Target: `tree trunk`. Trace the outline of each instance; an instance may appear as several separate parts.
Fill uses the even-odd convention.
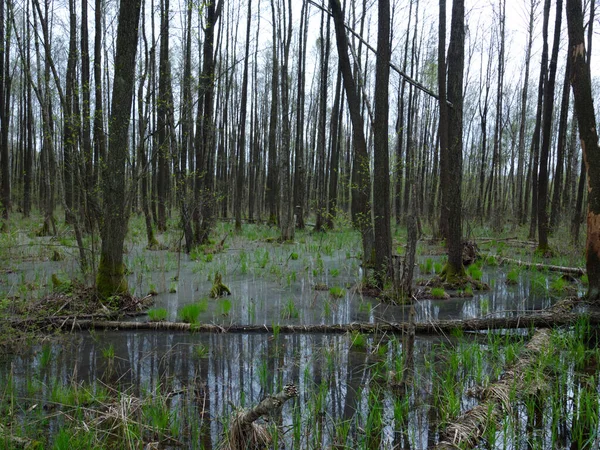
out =
[[[528,41],[526,49],[525,62],[525,72],[521,96],[521,103],[518,148],[517,185],[517,216],[520,223],[525,223],[525,218],[526,214],[524,204],[524,196],[529,194],[524,191],[524,169],[526,119],[529,81],[529,76],[534,26],[534,17],[537,0],[530,0],[530,6],[528,28]]]
[[[206,15],[205,32],[205,39],[203,45],[203,67],[200,82],[195,142],[196,163],[195,178],[195,244],[202,244],[207,243],[214,218],[215,201],[214,194],[214,147],[215,143],[214,120],[214,48],[215,28],[221,12],[223,1],[220,0],[216,7],[213,1],[205,6],[204,11]]]
[[[447,237],[448,255],[448,261],[445,275],[447,280],[464,275],[464,270],[462,262],[462,203],[461,199],[463,130],[463,85],[465,29],[464,24],[464,0],[453,0],[452,17],[449,48],[448,53],[448,80],[447,99],[453,106],[448,113],[448,149],[445,206],[448,211],[448,233]]]
[[[4,1],[0,7],[0,179],[1,177],[0,190],[1,214],[5,226],[8,219],[11,206],[10,165],[8,140],[10,116],[10,99],[11,87],[10,64],[10,39],[11,31],[10,22],[5,20]]]
[[[246,115],[248,91],[248,75],[249,53],[250,37],[251,15],[251,8],[252,0],[249,0],[248,5],[247,25],[246,34],[245,53],[242,84],[239,124],[239,134],[238,138],[237,163],[236,190],[234,210],[235,218],[235,228],[236,232],[241,232],[242,201],[244,190],[245,161],[246,131]]]
[[[161,0],[161,16],[160,39],[159,68],[159,79],[157,109],[157,127],[158,143],[157,182],[158,214],[158,232],[166,232],[167,200],[170,174],[169,173],[169,164],[171,152],[167,118],[170,107],[169,90],[170,78],[169,55],[169,0]]]
[[[556,5],[556,15],[553,46],[549,69],[549,76],[544,88],[544,106],[542,140],[538,186],[538,200],[537,204],[538,212],[538,251],[543,253],[549,249],[548,240],[549,224],[547,207],[548,197],[548,186],[549,182],[548,165],[551,135],[552,133],[552,124],[554,100],[554,95],[556,75],[562,13],[562,0],[557,0]]]
[[[346,96],[351,118],[353,131],[353,140],[355,155],[352,197],[356,207],[355,225],[361,233],[363,252],[363,264],[368,267],[372,259],[372,253],[374,236],[371,222],[370,197],[370,188],[369,160],[364,132],[364,125],[363,118],[360,112],[360,102],[357,91],[348,54],[348,41],[344,26],[344,19],[339,0],[329,0],[335,27],[337,47],[338,51]]]
[[[280,47],[283,52],[282,58],[281,75],[282,127],[282,141],[287,144],[291,141],[291,129],[289,105],[289,79],[288,75],[289,59],[289,54],[292,37],[292,11],[291,0],[288,0],[287,11],[283,1],[283,15],[282,26],[278,27],[279,40],[281,41]],[[293,193],[291,183],[291,173],[290,160],[291,156],[290,145],[283,145],[280,151],[280,226],[281,238],[282,242],[294,240],[295,231],[293,198]],[[282,36],[282,27],[286,33]],[[288,22],[286,27],[285,21],[286,17]]]
[[[94,52],[94,67],[95,105],[93,123],[94,162],[94,184],[98,183],[100,174],[100,161],[105,161],[106,155],[106,138],[104,132],[104,112],[103,101],[102,78],[102,43],[103,29],[102,24],[103,0],[95,0],[95,29]]]
[[[300,229],[304,229],[305,225],[304,223],[305,181],[304,129],[305,85],[305,76],[306,54],[308,26],[308,12],[307,3],[303,1],[301,23],[299,34],[299,48],[298,75],[297,79],[298,86],[296,104],[297,113],[296,117],[295,156],[294,185],[294,202],[296,217],[296,226]]]
[[[315,176],[316,188],[315,192],[316,196],[316,222],[314,230],[320,232],[325,224],[324,216],[326,212],[325,197],[325,189],[326,133],[327,101],[328,93],[329,45],[330,25],[329,16],[323,11],[321,17],[320,46],[320,75],[318,129],[316,156],[316,171]],[[327,27],[323,27],[327,19]]]
[[[568,51],[572,60],[571,81],[582,147],[588,180],[588,201],[586,255],[586,266],[589,282],[588,299],[596,303],[600,303],[600,154],[591,86],[590,68],[586,56],[584,38],[583,16],[581,0],[568,0],[567,5],[567,17],[569,37]]]
[[[334,229],[334,222],[337,212],[338,182],[339,160],[342,123],[342,115],[343,101],[341,101],[341,71],[338,70],[338,74],[335,87],[335,95],[330,124],[330,161],[328,165],[329,171],[329,187],[327,193],[327,208],[328,210],[325,222],[328,229]]]
[[[128,154],[128,134],[134,86],[135,64],[141,3],[134,0],[121,0],[118,21],[112,102],[109,126],[109,149],[103,171],[101,184],[104,204],[103,222],[101,231],[102,245],[97,277],[97,288],[100,295],[106,297],[127,291],[127,281],[124,274],[123,253],[123,245],[128,226],[129,210],[126,199],[126,162]]]
[[[374,233],[377,238],[375,242],[375,277],[378,287],[383,288],[385,281],[394,277],[393,271],[391,241],[390,188],[389,168],[388,135],[389,109],[388,99],[389,95],[390,31],[390,7],[389,0],[378,0],[378,28],[375,88],[374,156],[374,174],[375,180],[373,188]]]
[[[266,189],[266,205],[268,212],[268,225],[275,225],[278,220],[277,204],[278,194],[277,157],[277,138],[276,134],[278,121],[278,104],[279,96],[278,92],[279,80],[279,64],[277,44],[275,14],[273,0],[271,0],[272,19],[273,23],[272,62],[271,99],[271,105],[269,125],[268,140],[267,182]]]
[[[538,96],[535,127],[531,145],[531,152],[533,156],[533,162],[530,171],[532,190],[531,203],[531,219],[529,233],[529,239],[535,239],[535,230],[537,226],[538,210],[538,201],[539,197],[538,190],[538,175],[539,159],[540,135],[542,120],[544,88],[547,81],[548,51],[548,28],[550,8],[550,0],[545,0],[544,6],[543,29],[542,33],[543,41],[542,57],[541,61],[539,82],[538,85]]]
[[[403,173],[406,165],[402,162],[404,146],[405,122],[404,116],[405,114],[405,96],[406,80],[403,78],[400,84],[398,96],[398,115],[396,129],[397,140],[396,147],[396,183],[395,202],[396,224],[400,224],[403,215],[402,204],[402,195]],[[408,51],[411,26],[413,1],[411,0],[409,6],[408,20],[404,45],[404,51],[402,71],[406,73],[408,58]]]
[[[82,102],[81,142],[83,162],[83,196],[82,200],[84,205],[83,214],[84,212],[85,226],[89,232],[93,230],[93,224],[91,210],[93,187],[93,153],[91,135],[91,126],[90,119],[91,115],[90,84],[90,59],[89,50],[88,17],[87,12],[88,0],[81,0],[81,80]]]
[[[563,177],[565,162],[565,152],[567,144],[567,133],[570,96],[569,82],[571,67],[571,59],[567,57],[564,80],[559,121],[559,125],[557,146],[556,167],[553,179],[553,191],[551,209],[550,222],[549,226],[551,232],[555,231],[559,224],[559,220],[562,210],[561,198],[563,191]]]

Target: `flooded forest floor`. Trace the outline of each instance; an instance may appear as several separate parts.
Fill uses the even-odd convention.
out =
[[[298,394],[255,424],[269,436],[271,448],[302,449],[417,449],[450,448],[513,449],[598,448],[600,402],[598,328],[581,296],[585,290],[586,274],[568,274],[521,262],[576,268],[583,268],[583,252],[567,247],[568,237],[554,236],[554,258],[539,257],[521,229],[496,236],[488,229],[476,229],[469,238],[478,245],[480,258],[467,269],[471,278],[486,284],[490,289],[450,291],[430,286],[430,280],[442,269],[445,259],[442,243],[420,238],[414,277],[417,293],[412,304],[392,304],[364,294],[365,273],[360,264],[360,236],[347,225],[324,233],[298,232],[293,243],[278,243],[278,229],[252,224],[244,225],[242,234],[235,234],[231,222],[220,223],[213,234],[216,244],[195,249],[190,255],[179,252],[181,237],[175,224],[160,238],[164,250],[146,250],[143,221],[133,218],[126,244],[126,262],[131,295],[121,311],[112,310],[110,302],[95,303],[90,281],[81,275],[73,231],[64,226],[55,237],[37,237],[33,222],[12,224],[8,233],[0,234],[0,349],[0,448],[99,449],[241,449],[239,442],[230,440],[232,423],[245,411],[293,384]],[[559,315],[582,313],[575,323],[542,330],[528,327],[466,331],[459,327],[424,333],[417,327],[393,328],[397,323],[434,324],[452,320],[517,318],[546,312]],[[398,228],[394,235],[393,252],[403,257],[407,230]],[[219,276],[231,294],[213,298],[214,282]],[[87,238],[90,255],[98,254],[99,242]],[[327,326],[348,326],[348,332],[327,332]]]

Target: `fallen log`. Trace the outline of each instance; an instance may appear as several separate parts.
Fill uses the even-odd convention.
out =
[[[498,423],[502,412],[507,412],[511,410],[510,399],[511,392],[522,392],[519,386],[523,385],[523,380],[529,366],[533,364],[537,355],[550,344],[550,331],[546,329],[537,331],[525,348],[524,353],[512,368],[504,373],[501,379],[484,389],[482,395],[484,401],[467,411],[450,424],[442,435],[441,441],[432,450],[468,449],[476,447],[489,425]]]
[[[530,262],[508,258],[500,257],[499,259],[499,263],[513,264],[519,266],[529,268],[534,268],[540,270],[546,270],[568,274],[582,276],[586,274],[586,270],[584,268],[574,267],[569,267]]]
[[[517,396],[526,392],[524,378],[530,366],[535,363],[537,357],[542,351],[550,346],[550,331],[546,329],[539,329],[534,334],[517,360],[497,381],[488,386],[480,389],[482,402],[464,413],[446,427],[445,431],[441,433],[441,440],[432,450],[468,449],[475,448],[483,436],[488,426],[496,426],[499,421],[502,413],[507,413],[511,411],[510,396],[511,392],[517,392]],[[553,315],[562,315],[573,306],[574,302],[573,298],[566,298],[559,301],[546,311]]]
[[[457,330],[468,332],[484,331],[496,329],[548,328],[573,324],[582,317],[587,316],[591,324],[600,324],[600,312],[596,311],[583,313],[564,312],[556,313],[551,313],[547,311],[511,317],[497,318],[482,318],[459,320],[445,320],[413,323],[407,322],[385,322],[371,323],[357,322],[345,324],[317,325],[294,325],[290,324],[274,325],[238,325],[194,324],[175,322],[137,322],[106,320],[80,320],[76,318],[71,319],[57,320],[50,318],[43,321],[24,321],[20,323],[24,326],[34,326],[75,331],[94,329],[99,330],[106,329],[110,330],[139,331],[145,330],[156,331],[221,333],[264,333],[273,334],[276,328],[278,333],[318,333],[341,334],[352,332],[358,332],[368,334],[385,333],[400,334],[409,332],[413,326],[415,334],[426,335],[436,335]]]

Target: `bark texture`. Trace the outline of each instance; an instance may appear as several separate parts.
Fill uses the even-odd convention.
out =
[[[596,303],[600,302],[600,153],[591,86],[590,68],[586,58],[584,38],[584,26],[581,0],[568,0],[567,5],[567,17],[569,37],[568,51],[572,66],[571,75],[571,83],[575,105],[575,111],[578,122],[581,142],[588,180],[588,203],[586,253],[586,266],[589,282],[588,298]]]
[[[127,281],[124,275],[123,252],[124,241],[128,226],[129,214],[126,197],[126,162],[128,154],[128,134],[134,86],[135,64],[141,3],[136,0],[121,0],[117,33],[115,64],[111,112],[109,123],[109,150],[103,170],[102,179],[102,190],[104,205],[103,223],[101,231],[102,239],[101,254],[96,283],[99,294],[106,297],[127,291]]]

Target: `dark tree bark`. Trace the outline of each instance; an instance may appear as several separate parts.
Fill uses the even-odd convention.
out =
[[[169,46],[169,0],[161,0],[161,7],[160,50],[159,57],[159,78],[157,112],[158,157],[157,168],[158,228],[159,232],[166,232],[167,200],[170,174],[169,165],[171,152],[168,125],[168,112],[171,107],[169,91],[170,81]]]
[[[69,18],[70,30],[69,47],[67,67],[65,89],[65,97],[61,100],[63,108],[63,182],[65,213],[65,222],[70,224],[74,223],[76,219],[73,212],[74,202],[74,195],[75,185],[74,174],[76,170],[75,155],[78,138],[76,121],[74,107],[76,95],[76,84],[77,44],[76,38],[77,22],[74,0],[69,0]]]
[[[281,76],[281,96],[282,118],[282,140],[284,144],[280,151],[279,167],[280,185],[280,237],[283,242],[293,240],[295,233],[295,225],[293,217],[293,192],[291,184],[290,164],[291,152],[289,143],[291,142],[291,126],[289,106],[290,99],[288,70],[289,72],[289,55],[292,36],[292,11],[291,0],[288,0],[286,9],[285,0],[283,3],[283,17],[282,24],[285,30],[285,35],[282,31],[282,26],[278,27],[278,35],[281,42],[280,47],[283,53],[282,57]],[[287,17],[287,27],[285,23]]]
[[[497,89],[496,102],[496,109],[494,129],[494,143],[492,153],[492,163],[490,181],[490,194],[488,206],[488,215],[493,217],[493,222],[496,227],[500,227],[502,214],[503,214],[500,195],[502,177],[501,172],[502,164],[501,160],[502,150],[503,110],[504,96],[505,55],[505,32],[506,10],[506,0],[501,0],[499,3],[500,10],[499,17],[499,43],[498,68],[496,88]]]
[[[586,267],[589,281],[588,300],[600,303],[600,153],[591,86],[590,68],[586,56],[585,48],[583,16],[581,0],[568,0],[567,5],[567,16],[569,39],[568,51],[572,66],[571,75],[571,84],[573,91],[575,110],[578,122],[582,148],[588,177],[588,203],[586,253]]]
[[[34,115],[32,99],[32,84],[30,79],[31,75],[31,55],[30,48],[31,40],[30,25],[27,20],[26,25],[27,29],[26,34],[26,61],[24,61],[28,80],[26,90],[26,128],[27,140],[25,148],[23,179],[23,187],[24,191],[23,196],[23,213],[24,217],[29,217],[32,206],[31,193],[32,195],[33,167],[34,143],[34,131],[35,127],[34,120]],[[29,16],[29,1],[26,6],[26,15]]]
[[[106,137],[104,131],[104,111],[103,100],[102,77],[102,43],[103,29],[102,24],[103,0],[95,0],[95,27],[94,50],[94,77],[95,103],[93,123],[94,164],[94,183],[98,183],[100,174],[100,161],[104,161],[106,157]]]
[[[140,194],[142,207],[142,211],[144,215],[148,249],[157,249],[159,244],[154,234],[148,199],[148,161],[146,147],[146,132],[148,127],[151,89],[147,89],[145,99],[144,96],[144,86],[149,73],[149,53],[147,40],[145,34],[145,23],[144,4],[142,4],[141,22],[144,47],[144,63],[139,81],[137,98],[138,104],[138,130],[139,138],[137,147],[138,163],[138,169],[137,174],[140,180]]]
[[[259,117],[260,104],[258,94],[258,56],[260,24],[260,10],[258,8],[256,29],[253,68],[253,73],[254,87],[252,95],[252,104],[251,111],[253,111],[251,125],[251,133],[249,171],[249,190],[250,194],[248,200],[248,217],[250,222],[254,222],[255,211],[257,211],[260,204],[259,200],[260,196],[257,187],[259,182],[260,166],[260,137],[264,128],[260,126]]]
[[[479,171],[479,194],[477,200],[476,213],[482,222],[485,216],[484,211],[485,202],[484,195],[485,180],[487,151],[487,129],[488,125],[487,123],[489,108],[489,97],[491,81],[491,74],[492,58],[490,57],[487,64],[485,75],[485,88],[482,87],[481,83],[481,79],[483,75],[482,70],[480,70],[480,92],[485,92],[483,102],[480,94],[478,102],[478,109],[480,118],[481,134],[481,155]],[[483,64],[483,59],[480,63]]]
[[[571,59],[567,57],[564,80],[559,121],[559,125],[557,146],[556,167],[553,179],[553,190],[549,228],[551,233],[557,229],[560,221],[559,219],[562,212],[562,208],[561,199],[563,191],[563,176],[565,165],[565,153],[567,145],[567,138],[568,118],[570,98],[570,92],[569,85],[571,66]]]
[[[526,214],[524,204],[524,195],[529,195],[524,190],[524,169],[526,119],[529,81],[529,77],[534,26],[535,8],[536,10],[537,0],[530,0],[530,4],[528,30],[528,41],[526,49],[525,62],[525,71],[521,96],[521,103],[518,146],[517,179],[517,215],[520,224],[525,223],[525,218]]]
[[[102,174],[102,190],[104,206],[102,229],[101,227],[102,245],[97,277],[97,288],[100,295],[104,297],[127,291],[127,281],[124,275],[123,252],[123,245],[128,226],[129,210],[126,199],[126,163],[128,152],[128,134],[134,86],[135,63],[141,2],[134,0],[121,0],[118,19],[112,103],[109,124],[109,150]]]
[[[0,7],[0,179],[1,177],[0,190],[1,214],[5,226],[8,219],[11,205],[10,165],[8,140],[10,116],[10,100],[12,79],[10,73],[10,22],[5,18],[4,1]]]
[[[272,0],[271,1],[273,32],[272,54],[273,56],[272,64],[271,97],[271,105],[268,138],[268,150],[266,196],[266,207],[268,211],[268,224],[275,225],[278,220],[277,202],[279,191],[278,193],[277,146],[277,136],[276,136],[278,120],[279,98],[278,90],[279,84],[279,63],[277,45],[277,37],[274,5]]]
[[[347,101],[352,123],[353,142],[355,153],[355,165],[352,183],[352,194],[356,207],[356,214],[354,224],[361,232],[363,252],[363,264],[367,267],[371,264],[374,236],[371,222],[370,199],[370,189],[369,160],[367,152],[363,118],[360,111],[360,102],[357,92],[357,87],[353,76],[348,53],[348,40],[345,31],[343,14],[339,0],[329,0],[335,27],[337,47]]]
[[[248,91],[248,70],[249,58],[250,38],[251,10],[252,0],[248,0],[248,5],[246,35],[245,51],[240,109],[238,146],[237,155],[237,167],[236,190],[234,210],[235,218],[235,228],[237,232],[241,232],[242,202],[244,190],[245,154],[246,138],[246,115]]]
[[[544,88],[544,108],[542,138],[542,143],[540,155],[540,163],[538,187],[538,251],[543,253],[547,251],[549,247],[548,242],[549,222],[547,209],[549,176],[548,171],[548,163],[551,137],[552,133],[552,124],[554,100],[554,95],[560,34],[562,15],[562,0],[557,0],[556,5],[556,15],[553,48],[549,68],[549,76]]]
[[[294,202],[296,217],[296,226],[300,229],[304,229],[304,214],[305,188],[304,184],[305,176],[304,134],[305,82],[306,48],[308,28],[308,12],[307,3],[303,2],[301,17],[301,24],[299,32],[299,54],[297,83],[298,83],[296,103],[297,115],[296,114],[295,159],[294,182]]]
[[[579,241],[580,224],[583,222],[583,204],[587,174],[584,157],[582,159],[581,164],[579,181],[577,191],[576,204],[572,222],[572,228],[571,232],[573,241],[576,245]],[[589,65],[591,57],[592,40],[595,11],[595,0],[591,0],[590,5],[590,16],[588,24],[588,36],[587,59],[587,64]]]
[[[328,210],[325,222],[328,229],[333,229],[337,212],[338,182],[339,160],[341,137],[342,123],[343,103],[341,100],[341,71],[338,70],[338,74],[336,82],[335,95],[330,124],[330,147],[329,170],[329,186],[327,194],[327,208]]]
[[[440,115],[440,137],[447,135],[446,147],[440,144],[440,154],[447,153],[442,169],[445,173],[442,186],[444,192],[442,208],[446,210],[447,218],[447,231],[448,263],[443,272],[448,281],[464,275],[464,268],[462,262],[462,231],[461,226],[462,212],[461,191],[462,169],[463,78],[464,64],[464,0],[453,1],[450,41],[448,52],[447,99],[453,106],[449,111],[446,104],[445,87],[446,78],[444,68],[440,69],[440,111],[445,109],[447,116]],[[445,31],[445,0],[440,0],[440,46],[439,55],[441,59],[438,64],[445,65],[444,51],[442,35]],[[446,125],[441,124],[444,117]]]
[[[326,196],[325,191],[326,187],[325,183],[326,139],[326,124],[327,110],[329,59],[330,49],[330,24],[329,17],[324,10],[321,15],[320,48],[320,76],[318,128],[318,132],[316,152],[316,171],[315,175],[316,189],[316,221],[314,231],[322,231],[325,221],[326,206],[325,201]],[[325,19],[327,24],[325,29]]]
[[[85,225],[90,232],[93,226],[92,217],[90,210],[90,206],[93,202],[92,198],[93,182],[93,154],[91,132],[91,125],[90,121],[91,113],[90,86],[90,66],[89,43],[87,4],[87,0],[81,0],[81,7],[81,81],[82,103],[81,136],[81,141],[84,173],[83,174],[83,182],[84,191],[83,195],[85,220]]]
[[[531,184],[532,188],[531,205],[531,217],[529,233],[529,238],[534,240],[538,216],[538,202],[539,196],[538,192],[539,180],[538,174],[539,164],[540,135],[542,123],[543,103],[544,91],[547,80],[548,60],[548,27],[550,11],[550,0],[545,0],[544,5],[543,29],[542,33],[543,41],[542,55],[538,88],[538,94],[535,126],[531,146],[531,152],[533,156],[533,162],[530,170]],[[525,192],[530,192],[527,188]]]
[[[398,115],[396,127],[397,142],[396,145],[396,181],[395,204],[396,224],[400,224],[402,217],[402,196],[403,174],[405,166],[403,161],[405,126],[405,96],[406,80],[403,78],[400,84],[398,99]],[[413,1],[411,0],[409,6],[408,20],[404,45],[404,54],[403,58],[402,71],[406,74],[407,67],[411,25]]]
[[[215,28],[220,16],[224,0],[220,0],[216,7],[214,2],[208,3],[203,10],[207,17],[204,26],[204,35],[202,67],[202,74],[200,78],[200,93],[198,101],[198,112],[196,122],[196,133],[194,145],[196,149],[196,168],[195,191],[196,199],[194,241],[197,245],[208,243],[208,239],[214,220],[215,199],[214,193],[215,143],[214,98],[215,82],[214,78],[215,72],[214,50],[215,44]]]
[[[389,106],[388,101],[389,92],[390,34],[390,7],[389,0],[378,0],[378,28],[375,91],[374,155],[374,174],[375,180],[373,188],[374,233],[377,238],[375,242],[375,275],[378,286],[382,289],[386,279],[393,279],[393,271],[391,241],[390,189],[388,139]]]

